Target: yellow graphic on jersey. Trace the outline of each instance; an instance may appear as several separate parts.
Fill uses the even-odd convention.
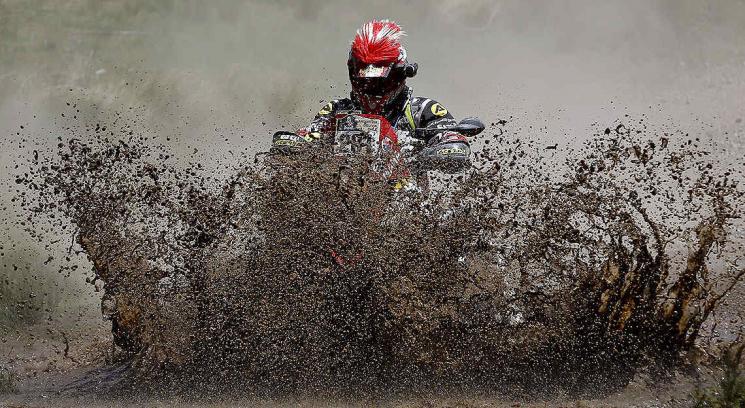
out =
[[[436,103],[431,106],[431,111],[436,117],[441,117],[445,116],[448,112],[441,104],[437,103]]]
[[[319,112],[318,114],[321,115],[325,115],[330,114],[333,109],[333,106],[331,102],[330,102],[324,106]]]

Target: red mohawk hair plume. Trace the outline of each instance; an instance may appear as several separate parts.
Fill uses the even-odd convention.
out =
[[[361,27],[357,32],[352,44],[352,53],[354,57],[366,64],[388,64],[397,62],[401,59],[405,59],[405,53],[400,43],[400,38],[405,35],[400,26],[394,22],[387,20],[372,20]]]

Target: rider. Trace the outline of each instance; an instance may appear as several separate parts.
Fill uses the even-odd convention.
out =
[[[343,111],[360,111],[365,114],[372,114],[384,116],[398,132],[405,132],[426,145],[416,157],[423,168],[437,168],[450,171],[461,170],[469,163],[470,147],[465,136],[452,131],[416,133],[414,129],[451,127],[457,124],[450,112],[442,105],[433,99],[412,96],[412,90],[406,84],[406,79],[416,75],[418,66],[408,61],[406,51],[399,41],[405,33],[398,24],[388,20],[371,20],[358,30],[352,43],[347,63],[352,89],[350,98],[336,99],[323,106],[309,126],[295,132],[311,143],[335,132],[335,115]]]

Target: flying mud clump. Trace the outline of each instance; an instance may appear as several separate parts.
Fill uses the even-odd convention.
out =
[[[94,264],[96,284],[103,287],[102,312],[111,319],[114,340],[132,362],[132,377],[175,381],[219,389],[228,384],[277,390],[360,389],[403,389],[420,386],[495,389],[506,385],[536,392],[555,390],[574,393],[622,388],[641,370],[674,368],[693,346],[714,309],[742,279],[741,243],[729,238],[743,207],[743,191],[735,182],[743,174],[720,168],[703,148],[681,136],[660,136],[620,125],[600,133],[562,163],[550,165],[516,137],[493,136],[464,175],[433,182],[430,193],[392,193],[387,182],[373,175],[369,160],[341,161],[321,150],[309,150],[293,156],[261,157],[227,180],[205,176],[197,165],[185,168],[168,164],[168,152],[127,134],[104,137],[92,127],[59,144],[59,153],[18,179],[32,190],[24,198],[35,215],[63,213],[55,222],[74,224],[76,242]]]

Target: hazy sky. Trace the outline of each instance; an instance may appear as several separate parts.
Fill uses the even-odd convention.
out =
[[[254,131],[259,118],[275,125],[286,121],[298,126],[317,110],[321,101],[348,93],[345,61],[354,30],[370,18],[391,18],[400,23],[409,34],[405,41],[411,59],[420,64],[420,74],[410,82],[417,93],[442,100],[454,113],[496,117],[515,115],[526,121],[581,129],[593,122],[616,119],[620,114],[607,110],[628,108],[635,113],[664,112],[680,119],[695,115],[707,119],[742,111],[745,80],[745,3],[741,0],[706,2],[697,0],[563,1],[499,1],[463,0],[350,2],[337,0],[311,1],[135,1],[129,2],[5,0],[0,5],[4,53],[15,57],[0,60],[5,67],[0,88],[4,106],[20,97],[11,93],[22,87],[21,99],[52,92],[55,86],[87,89],[88,98],[149,105],[161,121],[178,121],[187,114],[224,125],[231,119],[239,119]]]

